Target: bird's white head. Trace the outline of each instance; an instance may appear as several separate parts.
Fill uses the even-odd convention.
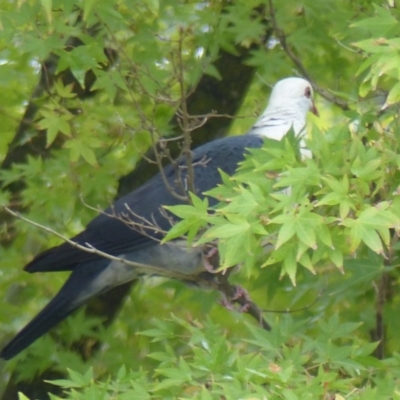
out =
[[[312,86],[308,81],[302,78],[294,77],[290,77],[277,82],[273,88],[268,105],[268,109],[279,109],[291,107],[302,112],[305,116],[308,111],[310,111],[318,116],[318,113],[313,100],[314,95]]]
[[[313,89],[311,85],[307,80],[296,77],[290,77],[277,82],[273,88],[267,108],[250,131],[249,133],[256,134],[274,139],[280,140],[289,130],[292,126],[296,134],[303,134],[306,121],[306,116],[309,110],[318,116],[318,112],[313,101]]]

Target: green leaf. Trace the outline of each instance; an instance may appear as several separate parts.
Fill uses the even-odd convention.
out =
[[[253,193],[249,190],[243,187],[239,187],[239,193],[228,205],[223,208],[223,212],[236,213],[243,215],[247,215],[253,212],[257,208],[258,204]]]
[[[390,30],[397,26],[398,22],[391,12],[383,7],[376,6],[375,10],[377,15],[367,18],[362,19],[351,24],[351,27],[363,28],[367,29],[377,36],[383,36],[387,35]]]
[[[283,266],[281,276],[285,274],[287,274],[292,282],[293,286],[296,286],[296,278],[297,266],[296,255],[294,249],[294,247],[289,247],[286,253],[286,255],[283,261]]]
[[[86,23],[88,19],[88,18],[91,14],[95,5],[96,5],[97,1],[98,0],[84,0],[83,3],[83,12],[84,10],[83,19]]]
[[[202,199],[194,194],[190,192],[189,195],[193,205],[196,209],[200,210],[203,214],[207,213],[208,207],[208,200],[206,197]]]
[[[328,247],[333,249],[333,245],[331,233],[328,227],[323,223],[322,223],[315,228],[315,232],[319,240]]]
[[[240,235],[250,231],[251,225],[244,219],[238,223],[227,223],[223,225],[210,228],[204,235],[204,237],[209,238],[222,238],[220,239],[230,238],[234,236]]]
[[[352,219],[346,219],[343,223],[343,225],[350,227],[351,251],[355,252],[362,241],[369,247],[374,251],[378,253],[382,253],[383,249],[382,242],[379,236],[373,228],[359,219],[356,220]]]
[[[307,253],[303,253],[301,257],[299,258],[298,262],[311,272],[311,273],[316,274],[314,267],[309,255]]]
[[[278,234],[278,238],[276,244],[276,249],[280,248],[280,247],[290,239],[296,234],[296,224],[294,219],[292,216],[288,216],[285,223],[283,223],[281,228],[280,229]],[[277,219],[275,219],[270,222],[274,224]]]
[[[309,164],[307,168],[293,168],[289,167],[287,168],[288,172],[275,184],[275,187],[288,187],[294,185],[301,187],[311,186],[315,186],[319,185],[320,179],[319,172],[315,164]]]
[[[174,206],[166,206],[162,207],[164,208],[180,218],[185,219],[194,217],[195,218],[202,218],[204,217],[208,214],[201,209],[200,209],[191,205],[178,205]]]
[[[57,380],[53,380],[45,381],[53,385],[63,387],[67,389],[70,388],[77,388],[82,387],[82,385],[73,381],[74,380],[61,379]]]
[[[347,199],[346,195],[342,193],[336,192],[330,192],[320,200],[318,201],[317,206],[328,205],[335,205],[339,204],[345,200]]]
[[[383,252],[383,249],[382,242],[379,236],[375,230],[367,229],[366,229],[361,225],[356,225],[354,226],[352,234],[358,236],[358,234],[363,241],[363,242],[374,251],[379,254]],[[353,231],[357,231],[356,233]]]
[[[65,147],[70,149],[70,158],[72,162],[76,162],[81,157],[85,159],[90,165],[95,166],[97,165],[97,160],[95,155],[92,149],[88,146],[84,139],[72,139],[65,143]]]
[[[312,227],[306,224],[301,224],[303,223],[299,220],[296,224],[296,233],[299,240],[309,247],[315,249],[316,247],[316,236],[314,231]]]
[[[215,78],[218,80],[221,80],[222,78],[221,74],[220,73],[217,68],[213,64],[209,63],[208,63],[204,71],[205,73],[206,74]]]
[[[396,103],[400,102],[400,82],[397,82],[390,90],[387,98],[385,104],[385,106],[389,106]]]
[[[61,80],[57,80],[54,85],[54,87],[58,95],[63,98],[73,98],[77,96],[76,93],[73,92],[73,84],[65,85],[65,87],[63,83]]]
[[[61,132],[69,136],[71,135],[71,130],[69,122],[72,117],[70,114],[63,114],[61,115],[55,110],[48,109],[50,110],[42,110],[41,113],[43,117],[38,124],[39,129],[47,130],[47,148],[51,145],[56,138],[58,133]]]
[[[40,0],[40,2],[45,11],[48,21],[51,22],[52,20],[52,0]]]
[[[334,288],[332,295],[336,296],[340,293],[344,293],[351,291],[360,286],[365,289],[370,287],[371,283],[384,272],[383,261],[381,255],[379,258],[373,259],[361,259],[363,258],[349,260],[345,260],[344,267],[346,274],[350,274],[345,281],[341,282],[338,286]]]
[[[349,187],[349,182],[347,176],[344,176],[342,180],[343,181],[340,181],[332,177],[322,177],[322,180],[332,189],[334,193],[342,194],[344,195],[348,193]]]
[[[342,251],[338,249],[333,249],[329,251],[329,258],[338,269],[342,270],[344,261]]]
[[[381,159],[379,158],[370,161],[365,164],[358,157],[354,162],[351,169],[351,172],[358,177],[367,180],[373,180],[380,176],[380,172],[376,171],[382,163]]]

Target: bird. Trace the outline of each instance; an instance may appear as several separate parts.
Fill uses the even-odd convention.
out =
[[[43,272],[72,271],[68,279],[55,296],[0,352],[0,358],[11,359],[93,297],[106,292],[112,288],[137,278],[148,265],[150,276],[155,268],[165,276],[177,274],[190,276],[206,272],[203,249],[197,248],[188,248],[187,244],[180,241],[161,243],[166,231],[171,228],[171,218],[167,218],[163,206],[181,205],[187,192],[188,169],[185,157],[181,157],[174,163],[169,165],[142,186],[120,199],[90,222],[83,231],[68,241],[42,252],[26,265],[24,270],[30,273]],[[221,183],[220,169],[229,175],[233,175],[239,163],[243,161],[248,149],[261,147],[265,138],[282,139],[291,128],[299,138],[304,137],[307,112],[318,114],[313,98],[313,88],[307,80],[297,77],[290,77],[278,81],[273,87],[267,107],[247,134],[222,138],[209,142],[192,150],[192,162],[196,195],[205,198],[204,193]],[[74,242],[82,247],[95,249],[116,257],[113,261],[97,253],[85,251],[73,245]],[[145,267],[138,269],[117,259],[125,259]],[[217,199],[209,198],[209,206],[217,204]]]

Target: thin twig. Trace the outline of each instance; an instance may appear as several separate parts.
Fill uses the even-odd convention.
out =
[[[194,171],[193,164],[193,157],[191,149],[191,131],[193,130],[190,126],[188,117],[187,98],[188,94],[186,93],[185,86],[184,67],[184,63],[182,57],[183,50],[184,32],[182,26],[180,29],[180,38],[178,48],[178,78],[180,89],[181,104],[182,114],[182,126],[183,130],[184,142],[183,152],[186,158],[187,176],[186,189],[194,193],[195,193]]]
[[[135,267],[139,272],[150,275],[157,275],[164,276],[184,281],[188,281],[199,284],[201,286],[205,285],[206,287],[217,289],[216,285],[204,279],[200,276],[196,276],[188,275],[173,271],[168,270],[166,275],[166,269],[139,263],[124,259],[124,258],[114,256],[97,249],[89,243],[85,243],[85,245],[81,245],[69,239],[63,235],[48,227],[31,220],[12,210],[5,206],[1,206],[5,211],[12,216],[30,224],[31,225],[54,235],[58,237],[72,246],[87,253],[95,254],[113,261],[119,262],[129,266]]]
[[[317,303],[321,297],[323,293],[322,290],[313,301],[309,304],[303,307],[302,307],[295,309],[281,310],[277,310],[263,309],[263,312],[275,313],[280,314],[293,314],[291,313],[301,312],[309,309]]]
[[[270,17],[274,31],[282,47],[288,56],[296,66],[300,72],[302,76],[308,80],[312,85],[315,91],[319,93],[322,97],[329,101],[333,103],[345,111],[349,109],[348,103],[334,95],[325,89],[321,88],[310,75],[300,59],[292,50],[290,46],[288,45],[284,31],[280,27],[277,23],[274,6],[273,5],[273,0],[269,0]]]
[[[374,331],[374,336],[373,340],[379,342],[377,347],[374,353],[377,358],[381,360],[385,359],[385,352],[384,354],[385,346],[385,336],[384,327],[385,329],[384,320],[384,309],[386,302],[386,296],[389,279],[389,274],[384,272],[376,285],[376,312],[375,316],[376,320],[376,325]]]
[[[119,69],[118,70],[119,74],[126,83],[127,89],[141,121],[143,130],[148,131],[152,141],[152,145],[156,159],[155,162],[157,165],[164,184],[170,194],[179,200],[185,202],[189,202],[189,196],[179,194],[169,183],[165,175],[162,161],[162,157],[157,147],[158,139],[161,135],[157,135],[155,139],[155,134],[156,128],[154,124],[144,113],[140,105],[130,87],[125,77]],[[147,96],[151,96],[141,83],[137,70],[137,66],[132,61],[121,45],[119,49],[131,66],[136,81],[139,85],[142,91]],[[114,39],[117,44],[118,42],[113,33],[107,24],[106,25],[99,16],[97,16],[103,23],[107,30],[109,31],[110,37]],[[177,101],[171,99],[166,96],[162,101],[163,103],[167,103],[174,105],[178,103],[178,99]],[[140,71],[149,78],[154,79],[147,71],[147,76],[144,70]],[[171,78],[170,86],[175,85],[174,78]],[[158,81],[154,80],[158,86],[160,86]],[[161,91],[165,89],[165,87],[160,87]]]
[[[384,272],[377,283],[375,284],[376,300],[376,311],[375,315],[376,323],[375,328],[372,333],[374,341],[378,341],[379,343],[374,353],[378,359],[384,359],[385,355],[385,335],[384,312],[385,307],[387,299],[387,293],[390,280],[390,276],[388,272]],[[393,233],[390,245],[389,245],[387,253],[387,257],[384,261],[385,266],[389,267],[393,266],[395,257],[395,251],[394,249],[399,239],[397,233]]]

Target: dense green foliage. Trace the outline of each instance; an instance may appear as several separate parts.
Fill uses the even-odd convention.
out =
[[[245,133],[265,104],[271,85],[282,77],[306,73],[315,85],[320,119],[310,116],[308,143],[314,158],[302,160],[295,140],[290,135],[281,142],[266,141],[264,148],[252,152],[234,178],[224,177],[225,185],[210,192],[224,201],[210,215],[207,203],[194,198],[193,204],[173,209],[184,220],[173,228],[171,235],[179,236],[188,232],[190,241],[201,243],[217,240],[223,268],[243,264],[231,278],[246,288],[273,328],[269,333],[245,314],[220,307],[218,293],[198,290],[177,282],[152,277],[135,286],[112,325],[105,329],[100,317],[87,317],[82,309],[13,360],[2,364],[1,390],[20,389],[19,382],[39,383],[51,376],[46,390],[64,389],[50,398],[91,399],[400,399],[399,314],[398,232],[400,225],[400,134],[397,105],[400,99],[400,10],[394,2],[289,0],[274,2],[274,14],[268,1],[246,0],[198,2],[185,1],[111,0],[30,0],[15,2],[0,0],[0,111],[2,115],[0,142],[1,184],[0,204],[18,210],[26,217],[67,237],[77,234],[96,213],[94,209],[108,206],[118,191],[118,179],[131,170],[155,141],[188,132],[195,136],[205,117],[189,118],[186,97],[197,91],[205,74],[220,81],[233,72],[228,64],[218,70],[215,66],[225,53],[239,57],[240,48],[248,52],[242,63],[257,71],[228,133]],[[39,252],[61,242],[60,238],[1,211],[0,341],[4,343],[45,305],[65,280],[65,273],[28,275],[21,268]],[[210,120],[221,110],[206,109]],[[37,398],[29,389],[20,398]]]

